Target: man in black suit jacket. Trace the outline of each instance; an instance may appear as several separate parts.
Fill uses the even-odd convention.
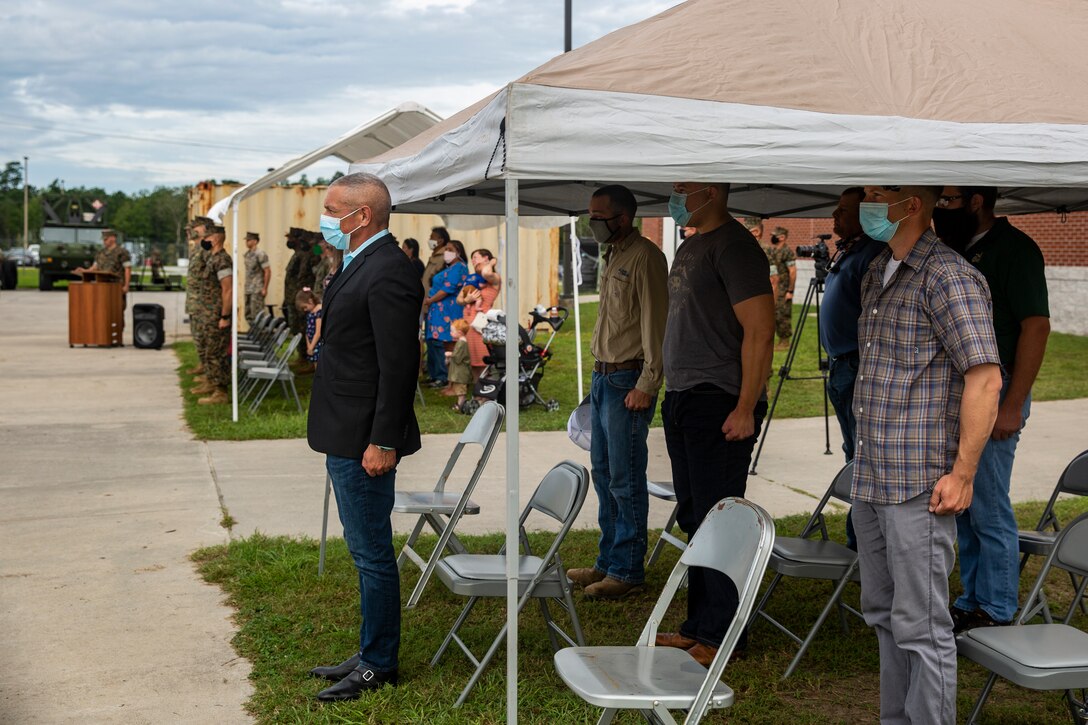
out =
[[[400,633],[399,575],[393,546],[390,516],[394,498],[395,468],[400,458],[421,449],[420,434],[413,407],[419,359],[418,324],[423,295],[417,272],[387,229],[391,205],[388,189],[376,176],[359,173],[341,177],[328,188],[321,221],[322,233],[331,245],[344,250],[344,260],[325,292],[322,315],[322,353],[314,379],[308,419],[308,442],[313,450],[324,453],[346,541],[358,571],[362,618],[359,652],[338,666],[314,668],[311,674],[338,682],[317,695],[322,701],[356,699],[363,691],[396,684]]]

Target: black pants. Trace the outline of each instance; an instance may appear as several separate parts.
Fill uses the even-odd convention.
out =
[[[755,409],[755,434],[741,441],[726,441],[721,427],[738,402],[738,397],[712,385],[704,384],[688,390],[666,392],[662,409],[666,443],[671,462],[678,507],[677,522],[690,539],[712,507],[724,497],[744,497],[752,452],[767,408],[766,402],[760,402]],[[720,645],[739,605],[738,589],[730,578],[714,570],[694,566],[688,573],[688,618],[679,628],[682,635],[714,647]],[[746,634],[738,646],[746,645]]]

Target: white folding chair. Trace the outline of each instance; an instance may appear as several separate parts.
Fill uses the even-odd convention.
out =
[[[470,497],[488,462],[504,420],[504,408],[496,402],[490,401],[481,406],[472,417],[449,458],[433,490],[429,491],[396,491],[393,509],[394,513],[419,515],[414,527],[398,557],[398,569],[408,561],[414,563],[422,572],[406,604],[406,610],[415,607],[438,561],[448,548],[451,554],[468,553],[456,535],[455,529],[462,515],[479,514],[480,508]],[[464,488],[459,492],[446,490],[447,481],[467,445],[478,445],[481,449],[479,458]],[[425,526],[429,526],[440,538],[427,560],[414,548]]]
[[[648,559],[647,567],[653,566],[667,542],[681,551],[686,550],[687,544],[673,533],[676,523],[678,508],[676,493],[672,482],[657,482],[647,480],[647,488],[649,495],[674,504],[669,517]]]
[[[584,638],[574,605],[571,586],[559,555],[559,549],[580,511],[589,487],[589,472],[582,466],[570,461],[564,461],[549,471],[539,484],[519,519],[519,529],[522,553],[518,556],[519,598],[516,610],[519,614],[530,599],[535,598],[539,602],[553,650],[559,650],[558,636],[571,645],[584,645]],[[451,643],[455,642],[475,666],[475,670],[453,706],[460,707],[505,639],[507,628],[505,621],[483,658],[477,658],[458,633],[479,599],[483,597],[505,598],[507,594],[505,546],[497,555],[457,554],[440,559],[436,571],[439,578],[454,594],[470,598],[431,661],[432,667],[437,664]],[[526,520],[535,512],[560,522],[560,528],[543,557],[532,554],[525,526]],[[574,632],[573,640],[552,618],[548,604],[550,598],[568,613]]]
[[[606,709],[597,724],[610,723],[620,709],[638,710],[648,722],[676,724],[669,711],[679,709],[688,711],[684,723],[699,723],[709,708],[728,708],[734,703],[734,691],[719,680],[745,627],[773,547],[775,535],[773,521],[768,513],[756,504],[740,498],[726,498],[719,502],[706,516],[673,570],[635,646],[574,647],[561,650],[553,657],[557,672],[570,689],[586,702]],[[655,646],[657,629],[690,566],[712,568],[728,576],[737,584],[739,595],[738,609],[709,668],[703,668],[687,651],[676,648]]]
[[[769,565],[775,576],[754,611],[749,626],[761,616],[801,646],[782,677],[787,679],[793,672],[833,608],[838,604],[843,630],[849,629],[845,613],[850,612],[862,619],[862,613],[841,601],[843,590],[850,581],[860,581],[857,553],[840,543],[830,540],[825,523],[824,510],[830,499],[834,498],[849,504],[853,469],[852,461],[838,472],[803,529],[799,537],[778,537],[775,542]],[[829,580],[834,583],[832,592],[816,621],[803,639],[765,611],[767,603],[783,577]],[[810,538],[818,533],[820,538]]]
[[[248,370],[246,375],[258,381],[254,386],[257,391],[253,401],[250,405],[249,410],[250,414],[255,414],[274,384],[279,381],[283,387],[285,399],[290,394],[294,399],[299,413],[303,413],[301,404],[294,381],[294,374],[288,366],[288,360],[297,347],[301,339],[302,334],[296,334],[286,346],[275,367],[256,367]],[[259,382],[264,381],[263,388]]]
[[[969,725],[975,723],[999,676],[1019,686],[1035,690],[1063,690],[1074,722],[1083,725],[1088,722],[1088,706],[1085,695],[1088,690],[1088,632],[1070,625],[1088,581],[1088,514],[1083,514],[1058,534],[1020,614],[1012,625],[973,628],[957,637],[958,653],[992,671],[968,720]],[[1080,576],[1069,610],[1061,623],[1055,623],[1042,589],[1052,567],[1059,567]],[[1036,615],[1042,615],[1044,624],[1028,624]]]

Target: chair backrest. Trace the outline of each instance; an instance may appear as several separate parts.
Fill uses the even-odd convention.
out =
[[[300,343],[302,337],[302,333],[296,333],[284,349],[281,355],[277,358],[275,367],[278,371],[282,371],[287,368],[290,357],[293,354]],[[288,330],[285,327],[282,333],[285,336]]]
[[[1061,475],[1058,486],[1062,493],[1066,493],[1082,495],[1088,495],[1088,451],[1084,451],[1073,459],[1067,466]]]
[[[1052,617],[1044,590],[1044,585],[1052,566],[1057,566],[1082,577],[1080,593],[1076,594],[1065,618],[1066,624],[1071,620],[1088,576],[1088,512],[1081,515],[1058,533],[1054,546],[1046,558],[1038,576],[1016,620],[1016,624],[1023,624],[1041,614],[1046,622],[1052,622]]]
[[[773,521],[763,509],[745,499],[737,498],[727,498],[718,502],[706,516],[680,558],[681,562],[687,566],[696,566],[714,569],[730,577],[741,592],[758,564],[758,553],[775,539]]]
[[[829,538],[827,531],[824,514],[824,510],[829,500],[833,497],[846,503],[850,503],[854,464],[852,460],[837,472],[830,485],[823,495],[801,533],[801,538],[807,538],[815,531],[819,530],[824,539]]]
[[[589,474],[583,466],[568,460],[562,462],[551,469],[540,482],[524,510],[521,519],[523,523],[529,513],[534,510],[539,511],[561,523],[568,529],[580,510],[588,489]]]
[[[471,444],[481,445],[482,451],[462,495],[463,500],[470,495],[488,462],[504,420],[505,410],[500,404],[494,401],[489,401],[479,407],[470,420],[468,425],[459,439],[435,485],[434,492],[439,493],[444,491],[447,480],[453,471],[465,446]]]
[[[851,498],[854,464],[851,460],[837,473],[831,485],[831,495],[837,499],[846,503],[851,503]]]

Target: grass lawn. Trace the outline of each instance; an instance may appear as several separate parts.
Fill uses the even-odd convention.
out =
[[[324,685],[306,675],[313,665],[338,663],[354,651],[358,643],[358,597],[356,572],[341,539],[331,539],[325,577],[317,577],[318,542],[258,535],[196,552],[193,557],[203,578],[222,587],[235,609],[239,631],[232,643],[239,654],[253,663],[254,694],[247,707],[261,723],[499,723],[505,721],[505,646],[459,711],[450,708],[472,670],[455,646],[433,670],[428,663],[463,604],[434,577],[417,608],[403,613],[400,658],[401,687],[384,689],[357,702],[320,705],[312,698]],[[829,618],[793,677],[783,683],[779,679],[796,650],[793,644],[764,621],[754,626],[748,656],[726,668],[724,680],[738,693],[728,721],[743,723],[842,723],[875,722],[878,715],[878,658],[875,634],[852,617],[849,632],[843,633],[835,617]],[[573,696],[556,676],[540,610],[530,604],[521,616],[519,643],[519,718],[526,723],[592,723],[601,713]],[[589,645],[633,644],[679,552],[670,548],[648,573],[648,594],[618,602],[594,602],[576,594],[576,605]],[[1008,725],[1069,722],[1062,693],[1034,692],[1000,681],[984,709],[984,722]],[[768,611],[796,631],[806,632],[831,591],[827,582],[786,581],[772,600]],[[506,616],[503,602],[482,600],[461,633],[470,647],[482,654]],[[960,660],[958,708],[962,719],[972,706],[987,676],[981,668]],[[561,555],[568,566],[592,561],[596,551],[596,533],[582,529],[569,534]],[[1069,604],[1072,588],[1060,571],[1051,577],[1047,592],[1055,612]],[[496,552],[503,541],[496,536],[462,538],[472,552]],[[1061,501],[1058,512],[1063,523],[1088,509],[1088,500]],[[684,608],[682,588],[660,631],[675,631]],[[1044,504],[1017,505],[1021,526],[1034,526]],[[776,522],[780,535],[797,534],[806,518],[795,515]],[[1035,558],[1021,579],[1023,595],[1030,588],[1041,562]],[[843,541],[844,515],[829,517],[831,536]],[[418,572],[410,567],[402,579],[402,601],[406,600]],[[858,588],[848,587],[845,601],[857,605]],[[1073,624],[1088,627],[1088,617],[1079,613]],[[707,722],[726,722],[720,711],[709,716]],[[616,722],[642,722],[628,713]],[[956,595],[960,586],[954,574],[950,591]]]
[[[213,440],[242,440],[303,437],[306,429],[305,416],[286,403],[279,391],[271,393],[256,417],[241,411],[238,424],[231,423],[230,406],[197,406],[195,397],[186,392],[192,387],[191,377],[181,373],[180,377],[186,400],[186,420],[197,438]],[[578,403],[573,316],[558,335],[553,345],[554,356],[546,369],[539,390],[545,399],[554,398],[560,402],[560,410],[551,414],[538,405],[522,410],[520,425],[524,431],[564,430],[570,412]],[[1088,397],[1088,337],[1053,333],[1050,337],[1045,360],[1034,389],[1034,400],[1039,401]],[[818,376],[815,318],[806,321],[789,379],[783,385],[775,412],[775,418],[822,416],[824,408],[821,380],[805,380],[800,378]],[[423,388],[425,408],[416,399],[416,413],[423,433],[460,433],[467,422],[467,417],[451,411],[449,399],[428,388]],[[590,342],[597,311],[597,303],[585,303],[581,305],[584,376],[584,393],[588,394],[591,375]],[[196,354],[192,343],[178,343],[174,346],[180,361],[179,372],[196,365]],[[787,352],[775,352],[768,394],[774,397]],[[303,376],[297,382],[305,411],[311,380]],[[659,405],[652,425],[661,426]],[[801,307],[795,306],[795,328]]]

